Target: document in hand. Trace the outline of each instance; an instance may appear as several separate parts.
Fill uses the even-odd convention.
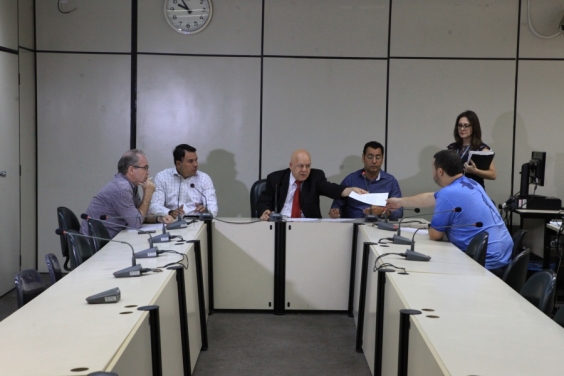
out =
[[[488,151],[469,151],[469,160],[471,159],[479,170],[489,170],[492,161],[496,153],[490,150]]]
[[[349,197],[367,204],[378,206],[384,206],[386,205],[386,201],[388,197],[388,193],[381,193],[363,194],[361,195],[354,192],[350,193]]]

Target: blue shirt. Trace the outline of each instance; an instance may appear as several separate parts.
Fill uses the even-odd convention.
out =
[[[381,170],[378,177],[371,181],[363,175],[364,168],[347,175],[340,185],[348,187],[356,187],[364,189],[370,193],[388,193],[390,197],[402,197],[401,191],[397,180],[390,174]],[[342,218],[365,218],[363,210],[371,206],[370,205],[348,197],[339,199],[333,201],[331,208],[339,208],[340,212]],[[403,217],[403,209],[392,211],[391,218],[394,219]]]
[[[461,250],[465,251],[472,238],[477,234],[483,231],[488,231],[489,237],[485,265],[487,269],[496,269],[506,266],[510,261],[513,245],[512,239],[503,221],[496,208],[479,183],[472,179],[462,176],[435,193],[436,204],[435,212],[447,211],[458,207],[462,209],[459,213],[451,212],[434,215],[431,222],[431,227],[440,232],[445,232],[451,242]],[[480,228],[473,226],[466,226],[477,222],[482,222],[484,226]],[[445,226],[462,226],[447,228]]]

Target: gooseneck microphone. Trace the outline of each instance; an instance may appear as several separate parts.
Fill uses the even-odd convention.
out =
[[[447,228],[466,227],[475,227],[479,228],[483,227],[483,223],[481,222],[475,222],[475,223],[456,225],[435,226],[433,228],[439,227],[440,228]],[[430,224],[429,223],[429,228],[431,228]]]
[[[106,221],[108,217],[107,215],[101,215],[99,219],[108,223],[128,229],[137,230],[139,234],[149,234],[149,239],[150,247],[153,247],[153,243],[161,243],[170,242],[172,238],[170,234],[166,232],[165,225],[163,222],[163,234],[157,235],[154,237],[150,236],[153,231],[145,231],[130,227],[125,225],[119,224],[114,222]],[[119,218],[118,216],[114,218]],[[93,219],[95,218],[90,218]]]
[[[393,239],[393,243],[396,244],[411,245],[413,241],[408,238],[401,236],[401,224],[404,219],[418,217],[416,216],[407,216],[409,217],[404,217],[399,221],[398,226],[398,230],[397,234],[394,234]],[[449,210],[437,212],[430,213],[426,214],[421,214],[424,215],[430,215],[446,213],[453,212],[460,212],[463,210],[459,207],[455,207],[455,208]]]
[[[105,240],[109,241],[127,245],[131,248],[132,254],[132,266],[126,268],[113,273],[116,278],[137,277],[141,276],[143,271],[144,272],[150,271],[150,269],[143,269],[141,265],[136,263],[134,250],[131,244],[126,242],[116,240],[97,237],[90,236],[79,233],[69,233],[69,232],[59,228],[54,231],[58,235],[76,236],[94,239]]]
[[[210,213],[208,209],[207,198],[204,193],[197,188],[196,187],[194,183],[192,183],[191,182],[190,187],[194,189],[203,196],[205,204],[205,212],[199,214],[199,219],[202,220],[206,220],[213,219],[213,215]]]
[[[406,257],[407,260],[418,261],[428,261],[432,258],[430,256],[417,252],[415,252],[414,247],[415,243],[414,239],[416,234],[420,229],[419,227],[414,233],[411,242],[411,248],[406,250],[405,254],[400,254],[401,256]]]

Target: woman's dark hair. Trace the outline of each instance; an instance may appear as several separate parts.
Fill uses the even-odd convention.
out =
[[[454,128],[454,138],[456,143],[459,148],[462,148],[463,144],[462,138],[459,135],[458,130],[458,126],[459,120],[463,117],[467,118],[472,128],[472,132],[470,146],[470,150],[479,150],[482,143],[481,128],[479,120],[475,112],[468,110],[457,116]]]

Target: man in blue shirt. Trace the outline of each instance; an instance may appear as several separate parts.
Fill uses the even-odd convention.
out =
[[[396,179],[391,175],[381,169],[384,159],[384,146],[378,142],[374,141],[370,141],[364,146],[362,157],[364,168],[350,174],[342,181],[341,185],[349,187],[358,187],[363,188],[370,193],[388,193],[390,197],[402,197],[400,188]],[[372,206],[348,197],[344,197],[333,201],[329,214],[331,218],[363,218],[368,214],[379,216],[384,214],[385,208],[381,206]],[[391,213],[391,218],[395,219],[403,217],[403,209],[399,209]]]
[[[501,277],[511,258],[513,243],[512,239],[503,221],[496,208],[479,183],[463,175],[463,165],[459,155],[448,150],[444,150],[435,154],[433,165],[433,180],[442,188],[435,193],[431,192],[398,199],[388,199],[387,208],[393,209],[398,207],[409,206],[427,207],[434,205],[434,213],[429,230],[429,237],[433,240],[442,240],[445,234],[452,243],[464,252],[474,236],[483,231],[487,231],[489,235],[485,267],[493,273]],[[471,225],[478,222],[484,223],[481,228]],[[461,211],[456,213],[453,209],[460,206]]]

